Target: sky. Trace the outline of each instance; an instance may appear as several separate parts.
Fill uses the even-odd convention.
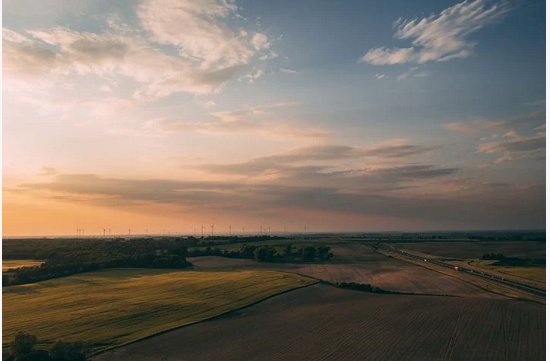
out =
[[[200,233],[201,225],[217,234],[238,233],[258,233],[261,226],[276,232],[332,232],[545,229],[545,2],[536,0],[412,1],[351,1],[153,0],[131,1],[83,0],[4,0],[2,7],[2,174],[3,236],[70,235],[83,228],[86,235],[99,235],[107,228],[114,234],[141,233]]]

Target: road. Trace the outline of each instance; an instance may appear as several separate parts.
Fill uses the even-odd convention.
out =
[[[403,250],[396,250],[386,246],[380,245],[379,247],[387,251],[397,253],[403,256],[413,259],[431,263],[443,267],[453,269],[459,272],[464,272],[469,274],[475,276],[489,280],[493,282],[505,285],[509,287],[515,288],[533,295],[544,298],[546,293],[544,289],[510,280],[487,273],[463,267],[461,267],[437,260],[429,259],[413,254],[407,252]]]

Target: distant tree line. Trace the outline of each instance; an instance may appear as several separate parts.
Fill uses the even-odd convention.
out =
[[[2,278],[2,286],[9,286],[37,282],[49,279],[57,278],[85,272],[93,271],[106,268],[160,268],[181,269],[193,266],[185,258],[177,255],[139,254],[131,256],[98,262],[62,262],[48,261],[37,267],[24,267],[3,273]]]
[[[271,240],[269,241],[279,240],[283,240],[287,239],[289,238],[280,236],[260,235],[254,235],[252,236],[212,236],[197,238],[196,246],[213,246],[225,244],[236,243],[240,243],[247,242],[247,243],[264,241]]]
[[[87,361],[88,345],[82,342],[66,342],[59,340],[48,350],[35,348],[38,342],[37,336],[23,332],[19,332],[9,346],[9,353],[5,360],[8,361]]]
[[[352,290],[364,292],[375,293],[386,294],[395,293],[390,291],[384,290],[376,286],[373,286],[369,284],[366,284],[351,282],[332,283],[325,281],[322,283],[328,283],[339,288]]]
[[[193,249],[188,252],[188,256],[194,257],[199,256],[218,256],[232,258],[254,259],[260,262],[304,262],[325,261],[330,259],[334,256],[330,251],[330,246],[320,246],[316,247],[310,246],[295,247],[290,243],[281,247],[264,245],[258,246],[245,244],[238,250],[229,250],[207,247],[203,249]]]
[[[188,245],[195,245],[196,241],[179,238],[154,240],[150,239],[114,239],[68,240],[64,239],[46,240],[11,240],[3,242],[3,259],[34,259],[45,260],[42,265],[35,267],[24,267],[2,273],[2,286],[16,285],[35,282],[106,268],[132,267],[143,268],[187,268],[192,266],[186,259]]]
[[[545,259],[536,259],[513,257],[507,257],[500,253],[497,254],[493,253],[486,253],[482,256],[482,260],[495,260],[499,262],[493,263],[493,265],[500,266],[545,266]]]

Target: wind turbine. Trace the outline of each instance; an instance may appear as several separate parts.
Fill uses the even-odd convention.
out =
[[[211,236],[213,237],[214,228],[214,224],[212,224],[211,227]]]
[[[270,226],[268,226],[268,235],[270,235]]]
[[[204,227],[201,223],[201,238],[204,238]]]
[[[260,235],[263,235],[263,226],[260,226]]]
[[[232,234],[231,230],[232,228],[231,223],[229,226],[229,233],[230,237]]]
[[[103,228],[103,237],[105,237],[106,230],[107,229]]]

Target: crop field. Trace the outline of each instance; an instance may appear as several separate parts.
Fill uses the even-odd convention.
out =
[[[444,257],[467,259],[480,259],[484,253],[501,253],[509,257],[532,258],[546,258],[545,243],[532,241],[484,241],[482,242],[428,242],[404,244],[405,248],[439,256]]]
[[[252,260],[232,259],[211,256],[188,258],[198,269],[210,270],[221,269],[268,269],[289,271],[332,282],[346,282],[369,283],[384,289],[398,292],[463,296],[476,297],[501,298],[501,297],[459,279],[452,277],[385,256],[373,251],[369,246],[351,242],[346,244],[332,245],[331,249],[335,256],[332,261],[325,263],[260,263]]]
[[[315,285],[277,296],[253,306],[230,313],[225,316],[163,334],[98,355],[94,361],[179,359],[185,354],[185,360],[336,360],[534,360],[545,360],[545,307],[534,303],[509,300],[497,300],[450,297],[371,294],[339,289],[324,285]]]
[[[38,266],[43,263],[43,261],[35,260],[2,260],[2,272],[4,272],[10,269],[13,269],[28,266]]]
[[[10,342],[18,331],[33,333],[46,345],[58,339],[90,342],[95,351],[122,345],[156,333],[210,318],[240,307],[246,306],[276,294],[313,283],[311,279],[292,274],[268,271],[202,272],[190,271],[172,271],[148,269],[109,269],[19,286],[3,287],[3,346]]]
[[[474,260],[467,263],[471,266],[487,269],[492,271],[514,276],[521,280],[528,281],[534,281],[536,285],[544,287],[546,280],[546,267],[538,267],[532,266],[528,267],[512,266],[498,266],[492,265],[497,261],[489,260]]]

